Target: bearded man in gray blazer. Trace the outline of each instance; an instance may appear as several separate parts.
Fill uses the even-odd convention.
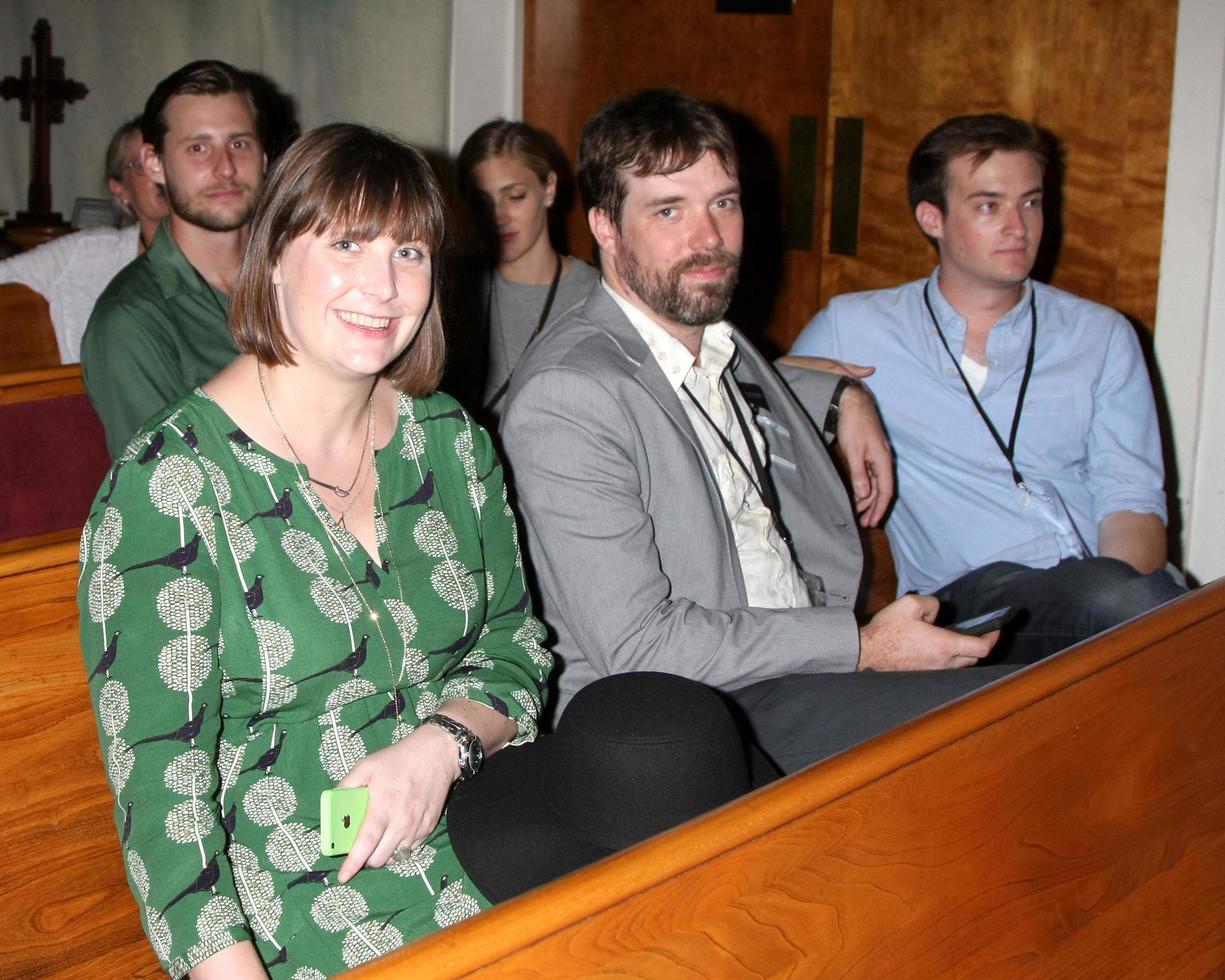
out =
[[[864,525],[879,523],[892,495],[892,459],[871,396],[848,375],[787,365],[789,388],[747,340],[723,320],[735,286],[743,234],[736,154],[728,130],[708,105],[674,90],[653,90],[606,104],[586,123],[578,157],[578,182],[601,260],[602,277],[586,299],[535,340],[516,367],[500,432],[517,491],[543,617],[555,634],[561,710],[576,691],[602,675],[654,669],[688,676],[723,691],[746,723],[747,733],[784,772],[793,771],[994,679],[1010,668],[976,667],[997,636],[969,637],[932,626],[939,604],[929,596],[903,596],[860,627],[853,612],[863,562],[851,504],[811,418],[837,437],[850,464],[855,509]]]

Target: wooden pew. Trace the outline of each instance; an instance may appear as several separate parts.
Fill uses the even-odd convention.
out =
[[[354,972],[354,977],[552,976],[716,977],[758,975],[1219,976],[1225,957],[1225,688],[1220,662],[1225,630],[1224,579],[1156,612],[756,794]],[[0,556],[0,817],[10,858],[0,879],[7,928],[0,930],[0,975],[39,977],[152,976],[159,972],[126,884],[77,640],[75,547],[45,547],[38,562],[19,555]]]
[[[106,780],[77,639],[76,547],[42,550],[42,568],[16,554],[0,556],[0,787],[0,820],[7,859],[0,880],[0,907],[5,910],[6,928],[0,931],[0,975],[22,977],[101,977],[156,976],[161,970],[141,928],[137,908],[126,881],[113,820],[114,802]]]
[[[1225,578],[1157,611],[691,823],[346,975],[362,980],[397,977],[761,977],[1207,977],[1225,970]]]
[[[54,366],[60,364],[60,355],[48,304],[41,294],[20,283],[0,283],[0,373]]]
[[[110,461],[104,433],[83,389],[79,364],[0,374],[0,457],[6,465],[0,466],[0,550],[17,550],[58,541],[75,540]]]

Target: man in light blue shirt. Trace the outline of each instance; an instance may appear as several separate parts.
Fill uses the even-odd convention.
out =
[[[899,591],[934,593],[942,602],[942,621],[960,620],[1009,604],[1020,614],[997,648],[1003,659],[1030,662],[1131,617],[1183,591],[1164,570],[1166,509],[1159,433],[1149,377],[1133,330],[1121,315],[1100,305],[1028,279],[1043,231],[1042,188],[1047,149],[1030,124],[1001,115],[954,117],[925,137],[910,160],[910,199],[918,225],[939,252],[940,265],[930,277],[892,289],[838,296],[802,332],[791,352],[875,366],[871,381],[897,460],[896,504],[886,524],[899,577]]]

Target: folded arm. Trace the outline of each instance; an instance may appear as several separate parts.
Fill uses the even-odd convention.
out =
[[[892,501],[894,490],[893,456],[875,401],[868,389],[861,385],[838,385],[842,377],[860,378],[872,373],[875,369],[819,357],[789,355],[775,362],[775,366],[818,430],[822,430],[837,397],[835,439],[846,461],[851,483],[854,507],[862,526],[879,526]]]

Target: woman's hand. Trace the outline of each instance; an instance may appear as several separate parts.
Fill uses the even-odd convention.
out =
[[[348,882],[363,866],[383,867],[401,845],[411,848],[422,842],[437,825],[450,788],[459,775],[459,759],[455,741],[442,729],[434,725],[421,725],[406,738],[363,759],[338,783],[338,788],[366,786],[370,795],[367,810],[352,849],[341,866],[338,877],[341,883]]]

